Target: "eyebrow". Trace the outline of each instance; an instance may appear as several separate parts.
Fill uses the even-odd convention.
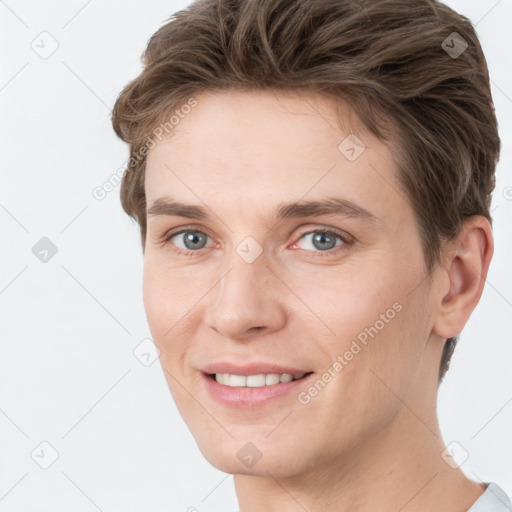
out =
[[[274,210],[273,214],[275,220],[279,220],[300,217],[310,217],[324,215],[340,215],[352,218],[357,218],[368,221],[374,222],[378,219],[373,213],[352,201],[347,199],[330,197],[320,200],[291,202],[279,204]],[[147,217],[161,215],[176,216],[200,220],[206,220],[210,218],[209,210],[201,206],[183,203],[170,198],[161,197],[156,199],[147,211]]]

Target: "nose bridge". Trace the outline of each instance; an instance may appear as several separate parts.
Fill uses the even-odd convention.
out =
[[[254,257],[254,246],[248,241],[238,245],[226,260],[221,275],[220,281],[212,291],[212,300],[208,301],[206,320],[210,326],[226,337],[235,339],[243,337],[247,331],[255,328],[271,330],[276,329],[284,322],[284,309],[280,304],[277,295],[272,271],[267,267],[268,263],[266,256],[262,253]]]

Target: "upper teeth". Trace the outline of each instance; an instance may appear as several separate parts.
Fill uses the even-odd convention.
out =
[[[281,382],[282,383],[290,382],[302,378],[305,374],[303,373],[294,375],[290,374],[279,374],[275,373],[267,374],[262,374],[245,376],[241,375],[236,375],[225,373],[216,373],[215,378],[218,383],[233,387],[262,387],[268,385],[273,385]]]

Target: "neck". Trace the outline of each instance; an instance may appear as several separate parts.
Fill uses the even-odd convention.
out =
[[[375,437],[356,452],[344,455],[330,464],[315,468],[306,473],[278,479],[268,476],[234,475],[234,481],[240,512],[305,512],[318,512],[328,510],[359,512],[391,512],[402,511],[428,512],[435,510],[459,512],[468,510],[484,491],[484,486],[467,478],[459,468],[455,469],[448,465],[440,455],[445,448],[438,428],[423,424],[407,408],[402,413],[409,416],[409,429],[399,428],[400,432],[394,432],[393,428]]]

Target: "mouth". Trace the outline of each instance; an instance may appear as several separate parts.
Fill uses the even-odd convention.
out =
[[[210,398],[221,405],[233,409],[252,409],[265,406],[269,407],[283,405],[284,400],[295,400],[300,389],[308,385],[308,381],[316,374],[312,371],[303,373],[272,373],[245,375],[224,373],[208,373],[202,372],[204,385]]]
[[[264,373],[252,375],[241,375],[225,373],[215,373],[207,374],[209,378],[224,386],[233,387],[242,387],[257,388],[277,385],[300,380],[312,374],[314,372],[308,372],[304,373],[293,374],[285,373]]]

